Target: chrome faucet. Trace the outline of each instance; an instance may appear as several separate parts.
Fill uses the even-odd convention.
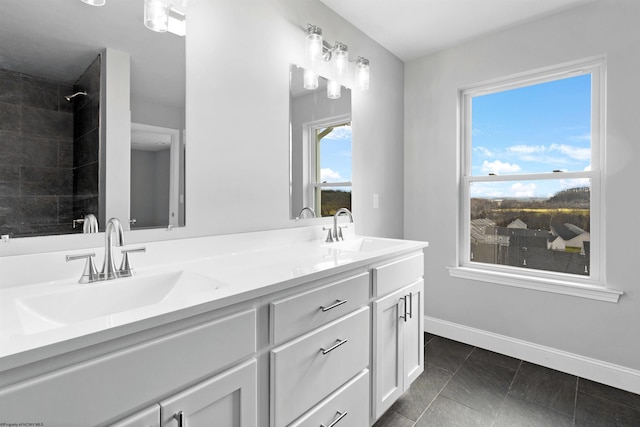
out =
[[[118,278],[118,270],[116,269],[113,257],[113,248],[114,244],[113,237],[115,231],[115,246],[124,246],[124,232],[120,221],[116,218],[110,218],[106,225],[105,232],[105,251],[103,267],[100,276],[101,280],[108,280]]]
[[[310,212],[312,218],[316,218],[316,214],[314,210],[312,208],[308,207],[303,207],[300,211],[297,218],[295,219],[302,219],[303,217],[304,212],[306,211]]]
[[[342,214],[347,214],[349,217],[351,223],[353,223],[353,217],[351,212],[346,208],[340,208],[334,215],[334,221],[333,236],[335,240],[335,241],[344,240],[344,238],[342,234],[342,228],[337,226],[337,218]]]

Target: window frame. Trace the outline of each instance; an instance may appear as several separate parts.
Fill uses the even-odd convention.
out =
[[[605,211],[604,199],[606,115],[606,57],[601,56],[522,73],[470,86],[459,90],[458,120],[459,174],[459,204],[457,226],[457,266],[449,269],[451,276],[514,286],[616,302],[621,292],[606,288],[605,265],[605,231],[604,227]],[[587,178],[591,180],[590,197],[590,229],[591,241],[590,276],[582,276],[566,273],[527,269],[519,267],[472,262],[470,254],[470,189],[473,182],[519,181],[572,179]],[[474,97],[553,81],[591,73],[591,171],[553,172],[519,174],[472,176],[471,102]]]
[[[317,139],[317,130],[324,128],[342,125],[352,122],[351,115],[346,114],[328,118],[310,123],[306,125],[307,130],[308,152],[308,179],[307,177],[308,187],[307,200],[318,216],[320,216],[321,203],[320,194],[323,188],[342,187],[351,187],[353,195],[352,181],[330,182],[324,183],[320,182],[320,177],[321,169],[319,151],[319,142]],[[352,142],[352,151],[353,149],[353,140]]]

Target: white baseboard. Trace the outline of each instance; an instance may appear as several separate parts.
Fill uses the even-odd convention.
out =
[[[424,323],[425,331],[430,333],[523,360],[591,380],[635,393],[640,395],[640,371],[572,353],[498,334],[431,317],[425,316]]]

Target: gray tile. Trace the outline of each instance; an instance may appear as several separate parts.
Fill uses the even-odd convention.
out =
[[[408,391],[406,392],[392,405],[391,410],[397,412],[407,418],[416,421],[445,385],[451,378],[453,374],[446,370],[425,363],[425,370],[414,382]]]
[[[0,102],[0,130],[13,131],[20,131],[21,127],[21,115],[20,106],[18,105]]]
[[[472,352],[469,357],[469,359],[474,359],[481,360],[485,362],[499,365],[516,370],[519,368],[521,361],[518,359],[476,347]]]
[[[579,391],[577,398],[575,421],[575,427],[635,427],[640,426],[640,411],[634,409],[625,405],[596,397]]]
[[[454,372],[458,369],[469,355],[473,349],[473,347],[469,345],[444,338],[438,336],[432,339],[425,347],[425,363],[427,363]]]
[[[444,397],[439,396],[429,407],[414,427],[490,427],[493,423],[494,417],[467,407]]]
[[[414,422],[391,410],[389,410],[375,423],[373,427],[413,427]]]
[[[30,107],[22,107],[22,114],[21,128],[23,132],[35,135],[39,135],[47,137],[58,138],[73,138],[73,133],[74,129],[73,124],[74,119],[73,114]]]
[[[581,378],[578,379],[578,391],[593,395],[597,397],[620,403],[638,410],[640,410],[640,395],[619,389],[599,383]]]
[[[508,391],[516,372],[514,369],[476,359],[469,358],[463,364],[443,390],[441,395],[468,407],[495,417]]]
[[[496,419],[494,427],[573,427],[573,417],[569,415],[547,408],[541,406],[514,396],[508,395]]]
[[[577,378],[571,375],[527,362],[523,362],[517,373],[509,392],[510,395],[516,396],[545,407],[553,409],[567,414],[573,417],[577,384]]]
[[[424,345],[426,346],[432,339],[436,337],[436,336],[427,332],[425,332],[424,335]]]

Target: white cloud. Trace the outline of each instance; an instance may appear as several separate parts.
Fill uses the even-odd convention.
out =
[[[518,197],[535,197],[537,188],[535,183],[521,184],[523,183],[515,183],[510,187],[511,196]]]
[[[586,133],[584,134],[571,136],[567,138],[569,141],[578,142],[590,142],[591,140],[591,135],[590,133]]]
[[[340,141],[351,141],[352,137],[351,128],[350,126],[341,126],[333,129],[328,135],[323,138],[323,140]]]
[[[565,155],[574,159],[583,161],[586,160],[590,160],[591,156],[591,148],[583,148],[562,144],[551,144],[548,151],[557,151]]]
[[[499,160],[496,160],[492,162],[489,162],[485,160],[482,166],[482,172],[488,174],[496,174],[498,175],[502,173],[511,173],[518,172],[521,168],[516,164],[504,163]]]
[[[543,153],[546,151],[546,147],[542,145],[538,145],[534,146],[530,145],[517,145],[513,146],[507,147],[507,151],[514,154],[532,154]]]
[[[485,157],[492,157],[494,153],[487,148],[483,146],[478,146],[473,148],[474,153],[480,156]]]
[[[332,182],[339,181],[343,178],[340,175],[340,173],[329,168],[322,168],[320,172],[321,172],[321,182]]]

